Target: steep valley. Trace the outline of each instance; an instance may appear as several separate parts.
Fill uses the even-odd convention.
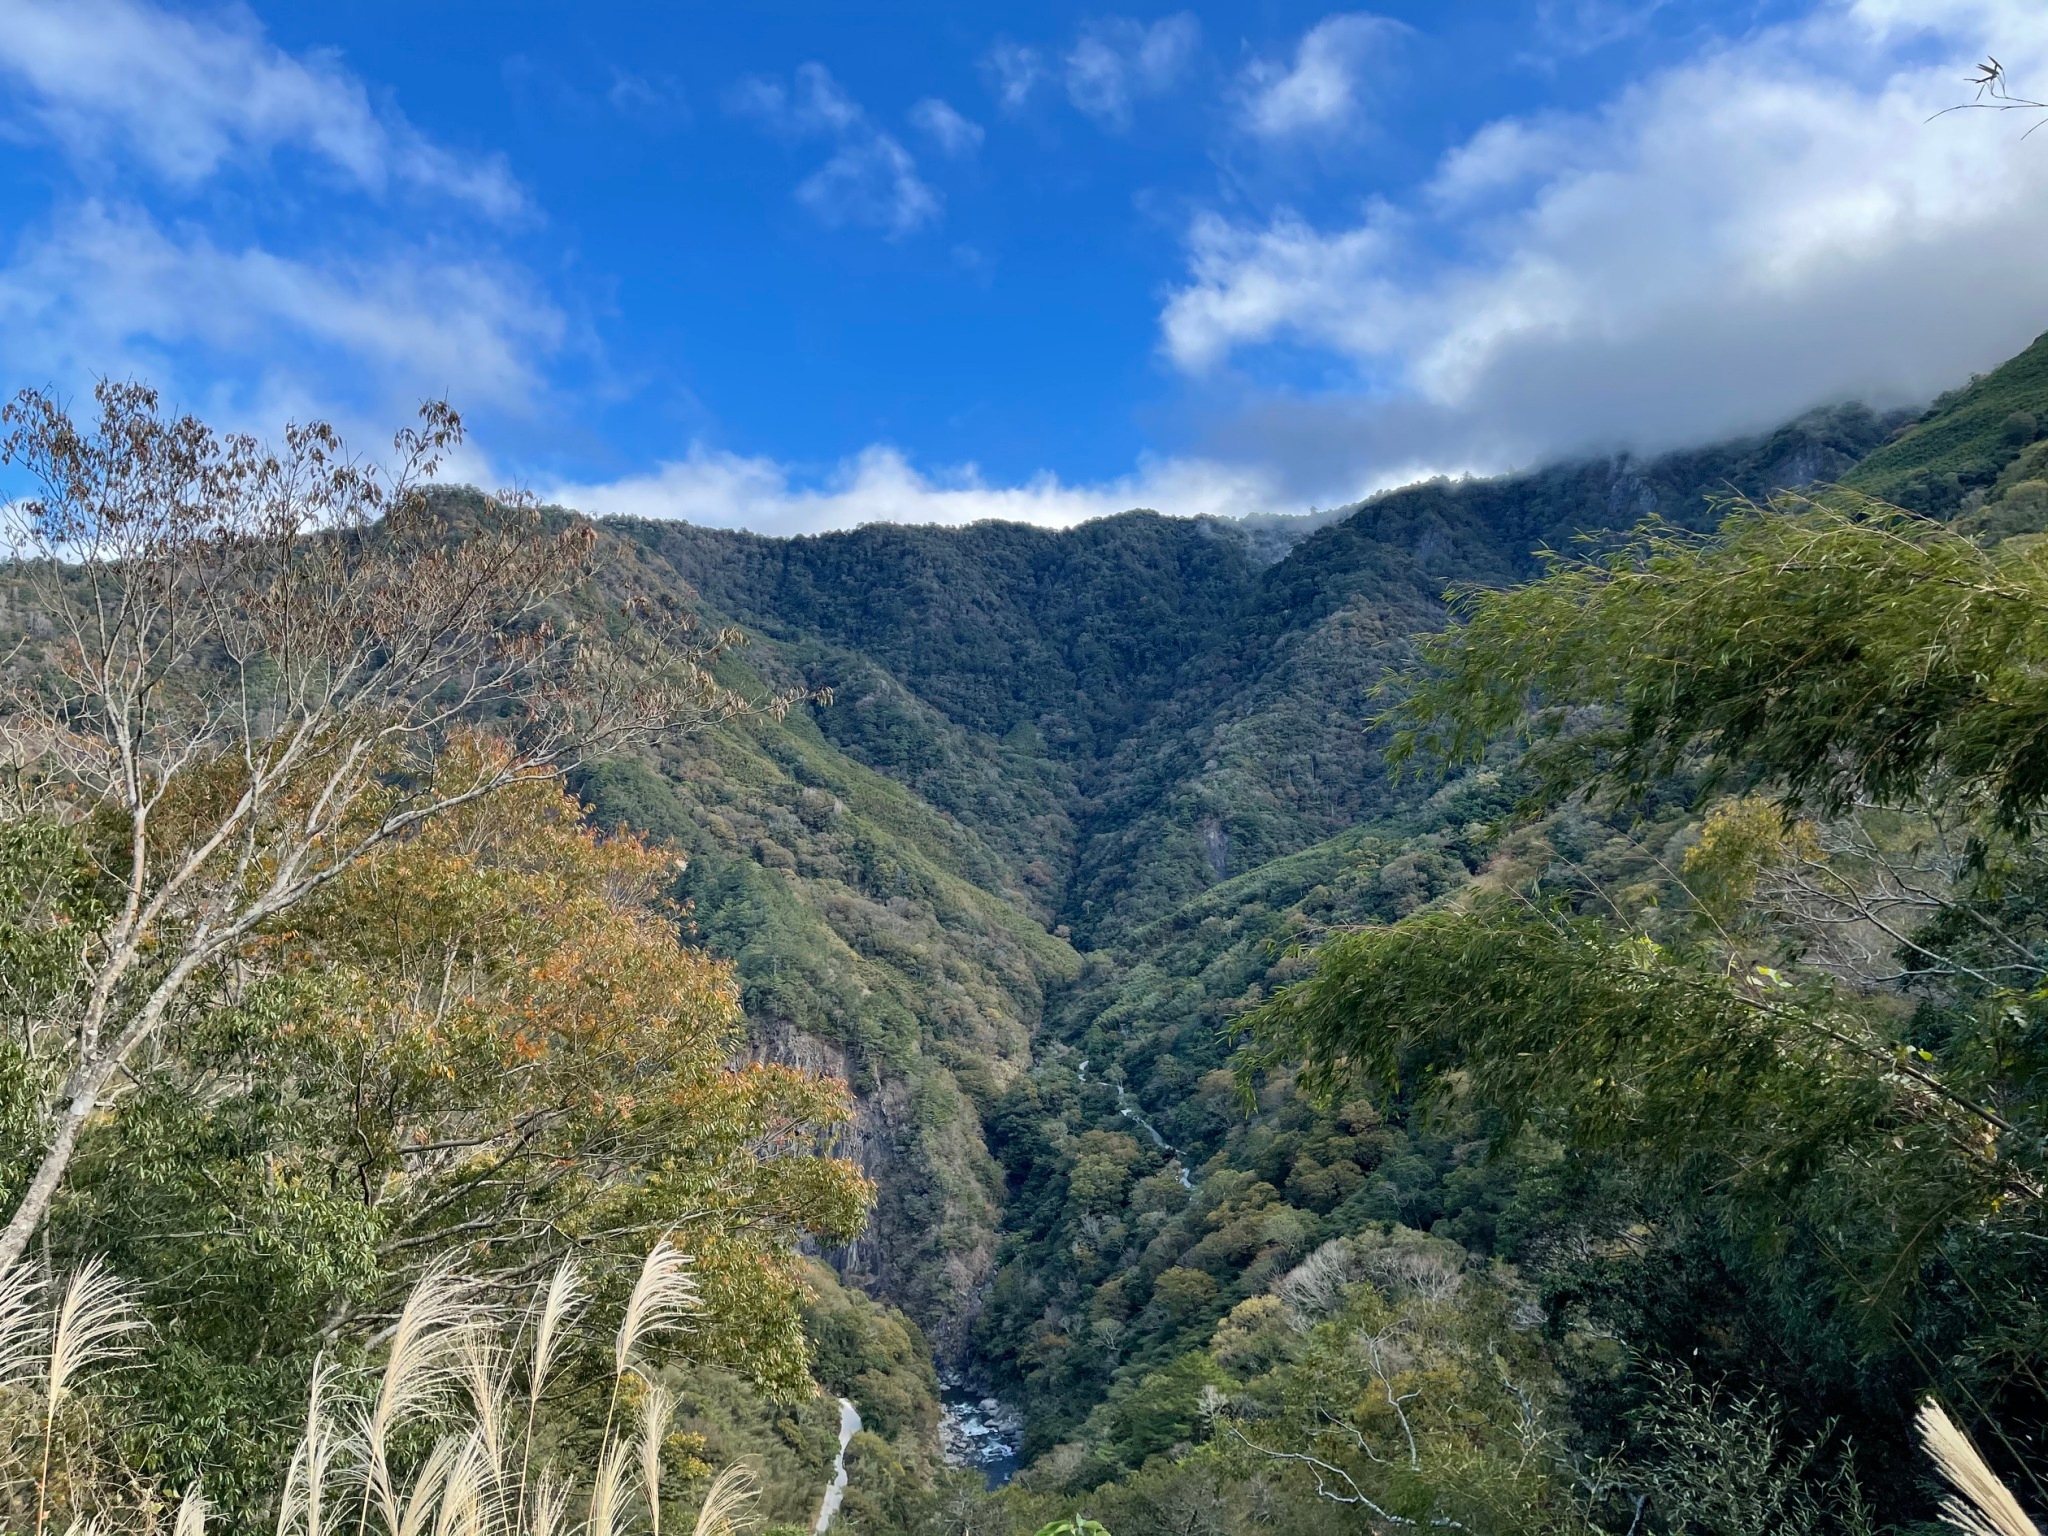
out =
[[[1647,517],[1705,529],[1728,499],[1837,480],[2014,534],[2048,523],[2034,411],[2048,421],[2048,343],[2015,361],[1915,418],[1846,407],[1813,413],[1762,437],[1659,457],[1592,459],[1496,480],[1431,481],[1292,528],[1133,512],[1059,532],[997,523],[950,529],[879,526],[794,540],[621,518],[600,521],[616,588],[675,598],[750,636],[726,680],[748,689],[829,688],[831,700],[722,728],[681,748],[598,766],[576,785],[594,820],[669,839],[689,860],[679,888],[702,943],[736,960],[759,1054],[846,1076],[860,1103],[849,1145],[881,1190],[867,1234],[827,1258],[842,1281],[902,1310],[945,1371],[1020,1404],[1029,1418],[1023,1459],[1099,1457],[1113,1440],[1127,1468],[1190,1431],[1115,1423],[1121,1383],[1176,1368],[1225,1316],[1324,1241],[1388,1223],[1452,1238],[1479,1255],[1512,1250],[1537,1173],[1488,1159],[1483,1128],[1390,1125],[1363,1105],[1317,1110],[1277,1086],[1247,1119],[1227,1074],[1230,1019],[1305,968],[1300,949],[1336,929],[1409,915],[1504,864],[1572,879],[1654,880],[1658,849],[1688,824],[1677,803],[1625,824],[1570,809],[1518,825],[1509,763],[1444,782],[1383,766],[1384,683],[1444,619],[1446,589],[1526,580],[1549,550],[1602,539]],[[857,1529],[888,1529],[889,1488],[929,1476],[931,1407],[896,1417],[836,1379],[867,1419],[901,1426],[892,1450],[856,1440],[848,1518]]]

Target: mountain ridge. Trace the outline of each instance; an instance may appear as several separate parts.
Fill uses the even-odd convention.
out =
[[[1056,531],[994,521],[955,529],[884,524],[793,539],[621,517],[598,520],[613,589],[667,594],[752,637],[732,676],[746,686],[832,688],[835,702],[722,729],[709,746],[597,769],[578,785],[595,818],[670,838],[692,861],[680,885],[702,941],[736,959],[761,1051],[847,1075],[863,1105],[854,1141],[883,1194],[869,1237],[832,1259],[846,1278],[905,1308],[955,1368],[996,1347],[971,1342],[992,1280],[1015,1175],[992,1156],[989,1126],[1062,1038],[1129,1032],[1135,1100],[1180,1143],[1202,1145],[1204,1131],[1180,1120],[1193,1079],[1176,1069],[1175,1012],[1220,1023],[1244,987],[1169,978],[1149,952],[1218,920],[1232,890],[1263,889],[1260,945],[1346,912],[1400,911],[1470,877],[1449,825],[1430,833],[1433,785],[1392,782],[1379,765],[1378,688],[1413,659],[1412,637],[1442,625],[1448,586],[1510,584],[1536,573],[1543,550],[1610,535],[1649,515],[1704,529],[1722,503],[1816,481],[1947,485],[1948,462],[1967,458],[1981,510],[1999,477],[2033,462],[2006,420],[2029,399],[2048,417],[2048,373],[2039,342],[2008,366],[1916,415],[1831,406],[1754,437],[1645,458],[1616,454],[1493,479],[1436,480],[1384,492],[1282,534],[1138,509]],[[1243,978],[1270,970],[1237,949]]]

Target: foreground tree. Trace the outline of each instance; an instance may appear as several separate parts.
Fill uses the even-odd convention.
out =
[[[2048,807],[2048,551],[2029,538],[1984,547],[1944,525],[1843,490],[1819,500],[1789,495],[1768,506],[1741,505],[1709,536],[1649,523],[1605,558],[1552,558],[1545,579],[1511,591],[1454,593],[1461,621],[1423,646],[1427,668],[1397,711],[1393,758],[1470,762],[1505,735],[1520,731],[1551,795],[1609,792],[1636,798],[1687,764],[1705,768],[1705,786],[1758,785],[1790,807],[1832,816],[1860,805],[1938,805],[2014,833],[2029,830]]]
[[[64,1180],[82,1132],[139,1051],[157,1038],[197,981],[228,963],[263,929],[440,816],[525,782],[555,777],[586,752],[728,715],[744,707],[709,675],[724,638],[578,621],[569,602],[590,570],[595,534],[585,523],[551,528],[527,505],[496,503],[477,526],[457,529],[437,518],[418,485],[460,436],[459,419],[443,404],[424,407],[421,426],[399,434],[388,472],[353,459],[328,426],[292,427],[276,450],[166,414],[142,385],[101,384],[96,419],[81,424],[50,396],[26,392],[6,408],[6,458],[33,477],[38,493],[17,505],[9,599],[18,639],[0,730],[9,818],[26,826],[80,828],[84,863],[63,886],[20,893],[17,928],[72,939],[71,974],[19,1015],[13,1048],[25,1087],[12,1108],[32,1146],[0,1242],[0,1272],[20,1260]],[[450,743],[483,724],[505,745],[479,773],[474,753],[449,758]]]
[[[410,1285],[452,1256],[499,1294],[539,1277],[571,1251],[602,1284],[658,1238],[688,1250],[700,1313],[674,1349],[693,1361],[722,1363],[784,1403],[810,1396],[797,1244],[856,1235],[871,1191],[853,1164],[823,1154],[848,1109],[844,1085],[770,1064],[734,1065],[745,1034],[732,965],[680,942],[677,913],[662,898],[676,877],[675,855],[628,836],[598,836],[558,785],[528,781],[451,811],[365,860],[256,939],[132,1070],[136,1083],[89,1129],[49,1224],[55,1254],[102,1258],[146,1295],[160,1327],[141,1354],[128,1448],[140,1471],[179,1484],[205,1467],[215,1502],[240,1515],[268,1488],[277,1455],[261,1426],[286,1422],[316,1354],[345,1357],[386,1328]],[[507,748],[479,736],[465,774],[494,774]]]
[[[1636,1347],[1655,1350],[1687,1293],[1728,1299],[1687,1349],[1727,1322],[1785,1356],[1776,1384],[1805,1398],[1809,1435],[1853,1401],[1865,1436],[1899,1438],[1915,1393],[1938,1388],[2042,1491],[2026,1445],[2048,1416],[2040,1343],[2048,1306],[2037,1257],[2048,1230],[2048,1003],[2042,988],[2048,933],[2038,832],[2048,798],[2048,557],[2033,539],[1981,546],[1946,526],[1841,492],[1737,508],[1711,537],[1650,525],[1603,559],[1554,561],[1546,578],[1514,591],[1463,594],[1461,622],[1424,646],[1428,665],[1397,712],[1396,753],[1466,762],[1517,737],[1539,817],[1567,798],[1593,801],[1619,831],[1633,811],[1664,817],[1639,890],[1608,892],[1576,876],[1562,892],[1510,858],[1452,904],[1334,940],[1310,977],[1256,1012],[1247,1072],[1298,1060],[1325,1090],[1361,1083],[1422,1112],[1455,1107],[1492,1116],[1501,1145],[1527,1131],[1568,1151],[1570,1174],[1608,1203],[1579,1209],[1589,1255],[1561,1289],[1622,1291],[1690,1263],[1669,1304],[1638,1309]],[[1712,813],[1682,832],[1667,817],[1689,795]],[[1897,1458],[1865,1456],[1864,1471],[1896,1479]],[[1753,1350],[1720,1368],[1767,1374]]]

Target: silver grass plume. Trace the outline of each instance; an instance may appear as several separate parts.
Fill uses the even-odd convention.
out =
[[[1915,1423],[1924,1448],[1960,1497],[1952,1495],[1943,1501],[1942,1520],[1972,1536],[2041,1536],[2036,1524],[2028,1517],[2004,1483],[1992,1472],[1963,1431],[1952,1422],[1937,1402],[1931,1399],[1922,1405]]]
[[[303,1477],[305,1536],[326,1536],[326,1491],[329,1469],[341,1444],[333,1421],[327,1413],[323,1399],[328,1376],[324,1360],[316,1357],[309,1387],[307,1423],[304,1442],[306,1455]]]
[[[279,1494],[273,1529],[275,1536],[289,1536],[307,1511],[307,1500],[304,1488],[308,1450],[306,1438],[302,1435],[290,1458]]]
[[[556,1361],[565,1326],[583,1299],[581,1272],[572,1259],[565,1258],[555,1270],[539,1300],[529,1372],[529,1398],[537,1403]]]
[[[615,1369],[620,1376],[626,1372],[644,1334],[677,1324],[699,1307],[696,1282],[688,1272],[695,1259],[677,1248],[664,1236],[648,1253],[627,1304],[615,1344]]]
[[[316,1356],[309,1384],[305,1427],[288,1466],[275,1522],[275,1536],[288,1536],[303,1519],[304,1536],[325,1536],[326,1510],[325,1494],[333,1461],[341,1442],[324,1403],[331,1370],[323,1356]]]
[[[536,1483],[528,1506],[524,1536],[561,1536],[564,1516],[571,1490],[567,1482],[559,1479],[550,1471],[543,1471]]]
[[[723,1469],[710,1485],[692,1530],[692,1536],[736,1536],[756,1524],[752,1507],[760,1492],[759,1478],[744,1464],[735,1462]]]
[[[503,1477],[505,1442],[504,1433],[504,1410],[510,1370],[509,1352],[480,1330],[470,1330],[462,1340],[459,1353],[460,1370],[468,1391],[489,1477],[493,1484]]]
[[[434,1528],[434,1536],[481,1536],[488,1523],[490,1470],[484,1434],[480,1426],[473,1426],[452,1466],[441,1492]]]
[[[529,1366],[525,1430],[522,1438],[517,1505],[513,1518],[515,1532],[528,1521],[528,1481],[538,1408],[554,1366],[566,1327],[581,1304],[583,1297],[581,1272],[572,1258],[564,1257],[538,1296],[533,1310],[534,1328]],[[567,1497],[566,1486],[556,1491],[550,1479],[543,1475],[540,1493],[557,1492],[557,1502],[552,1511],[532,1510],[533,1536],[544,1536],[539,1527],[544,1512],[558,1523]]]
[[[94,1258],[74,1273],[57,1308],[51,1330],[44,1385],[44,1415],[41,1465],[38,1477],[35,1529],[39,1536],[47,1527],[50,1466],[58,1412],[82,1375],[129,1352],[128,1336],[143,1326],[130,1295],[118,1279]]]
[[[207,1507],[199,1482],[195,1482],[184,1491],[174,1521],[173,1536],[204,1536]]]
[[[362,1422],[359,1438],[364,1459],[366,1514],[371,1506],[379,1513],[389,1536],[412,1536],[404,1529],[409,1511],[402,1511],[388,1461],[388,1435],[397,1424],[435,1405],[448,1379],[451,1358],[457,1357],[477,1324],[477,1309],[473,1300],[474,1282],[445,1266],[436,1266],[419,1279],[400,1313],[376,1397]]]
[[[43,1358],[44,1316],[39,1301],[46,1284],[40,1272],[26,1264],[19,1264],[0,1274],[0,1393],[20,1385],[40,1372]]]
[[[627,1448],[615,1438],[607,1438],[597,1464],[583,1536],[618,1536],[621,1518],[629,1487]]]
[[[125,1285],[94,1258],[73,1275],[60,1302],[52,1331],[45,1387],[47,1410],[52,1417],[86,1371],[131,1352],[127,1337],[145,1326]]]
[[[648,1386],[640,1401],[641,1433],[639,1447],[640,1469],[644,1494],[649,1514],[651,1536],[660,1536],[661,1498],[661,1457],[674,1409],[673,1397],[664,1386],[656,1384]]]
[[[399,1506],[397,1522],[393,1528],[393,1536],[426,1536],[432,1518],[437,1510],[441,1491],[466,1443],[466,1437],[445,1436],[434,1445],[413,1484],[411,1491]]]

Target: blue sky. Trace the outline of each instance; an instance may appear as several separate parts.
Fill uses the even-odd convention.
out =
[[[1197,7],[499,4],[160,5],[144,0],[0,0],[0,371],[9,387],[138,374],[221,424],[261,429],[317,413],[371,442],[427,394],[449,394],[473,425],[458,474],[535,488],[584,506],[794,532],[884,517],[949,522],[996,514],[1058,524],[1140,503],[1171,512],[1305,511],[1429,472],[1493,471],[1590,449],[1662,447],[1760,427],[1829,400],[1916,401],[2017,350],[2048,324],[2048,139],[1988,112],[1929,120],[1984,51],[2048,89],[2048,16],[2029,0],[1491,1],[1346,10],[1285,0]]]

